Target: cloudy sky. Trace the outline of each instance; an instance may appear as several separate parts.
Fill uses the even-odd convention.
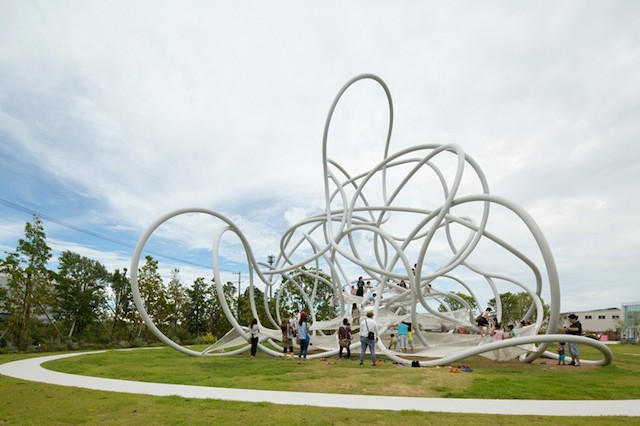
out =
[[[372,72],[386,81],[393,96],[395,112],[391,151],[426,143],[457,144],[483,168],[493,194],[510,199],[528,211],[543,231],[555,256],[561,282],[563,311],[618,307],[624,302],[640,300],[637,275],[640,268],[640,143],[640,3],[634,1],[446,2],[331,1],[318,3],[273,1],[221,2],[154,2],[7,1],[0,3],[0,250],[14,250],[33,211],[42,215],[48,242],[56,255],[68,249],[101,261],[110,269],[129,267],[134,246],[145,229],[166,212],[185,207],[209,208],[229,218],[247,235],[258,261],[278,252],[279,238],[290,224],[324,208],[321,151],[324,121],[334,96],[351,77]],[[332,131],[331,147],[356,171],[364,171],[382,159],[387,115],[385,99],[375,85],[364,83],[354,88],[340,110],[341,120]],[[183,218],[161,228],[148,247],[165,268],[179,264],[183,280],[208,273],[212,232],[200,216]],[[224,279],[238,281],[232,271],[247,271],[242,253],[231,238],[221,258]],[[512,233],[509,223],[494,220],[492,231],[531,250],[530,241]]]

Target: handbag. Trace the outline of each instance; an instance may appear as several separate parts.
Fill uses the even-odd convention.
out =
[[[341,347],[345,348],[349,346],[349,340],[346,338],[342,338],[344,339],[340,339],[340,347]]]
[[[375,338],[375,333],[373,331],[369,331],[367,335],[367,338],[370,340],[374,340]],[[369,329],[368,324],[368,323],[365,319],[365,324],[367,325],[367,329]]]

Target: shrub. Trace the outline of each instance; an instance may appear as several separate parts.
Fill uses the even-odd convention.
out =
[[[202,336],[198,336],[195,340],[195,344],[212,344],[216,342],[217,338],[210,332],[209,332]]]
[[[18,352],[18,348],[11,342],[7,341],[7,343],[4,347],[0,348],[0,354],[14,354]]]

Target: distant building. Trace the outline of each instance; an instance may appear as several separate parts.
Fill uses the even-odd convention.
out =
[[[570,323],[568,317],[572,313],[578,316],[578,319],[582,325],[583,333],[602,333],[616,331],[620,330],[622,323],[622,310],[619,308],[609,308],[605,309],[602,309],[586,311],[579,311],[563,313],[560,314],[560,318],[562,325],[568,326]]]
[[[622,335],[628,340],[637,341],[640,339],[638,332],[640,329],[640,302],[631,302],[627,303],[622,303],[622,314],[624,323],[622,331]]]

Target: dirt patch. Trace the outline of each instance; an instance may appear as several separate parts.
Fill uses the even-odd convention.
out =
[[[467,373],[463,372],[453,373],[447,368],[418,368],[404,367],[388,364],[378,367],[373,367],[369,365],[360,366],[356,364],[349,368],[344,368],[344,378],[336,378],[333,373],[331,378],[315,377],[313,381],[305,382],[306,391],[313,392],[323,392],[384,395],[395,396],[440,397],[443,392],[462,390],[468,387],[473,382],[473,373]],[[329,365],[322,367],[341,369],[342,365],[338,364],[334,365]],[[376,369],[385,374],[375,374]]]

